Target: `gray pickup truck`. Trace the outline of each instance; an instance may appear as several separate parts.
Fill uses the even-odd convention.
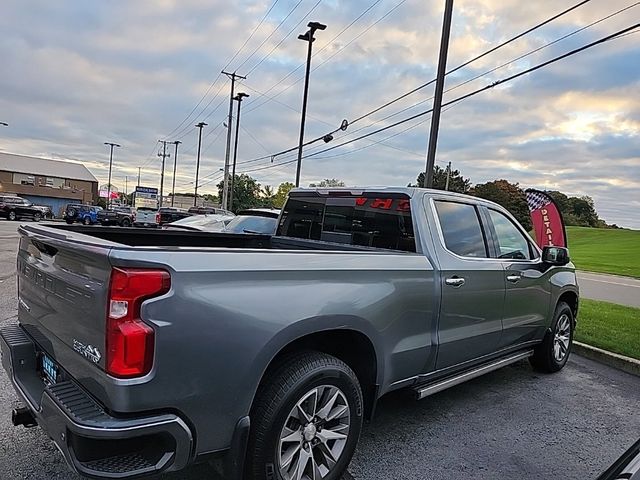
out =
[[[546,247],[542,252],[508,212],[494,203],[463,195],[413,188],[369,188],[361,189],[301,189],[292,191],[280,216],[275,236],[31,224],[22,226],[17,265],[19,324],[1,329],[2,362],[25,405],[13,411],[14,425],[39,425],[52,438],[73,470],[92,478],[126,478],[182,469],[191,464],[215,459],[226,468],[225,477],[266,480],[337,480],[346,469],[357,444],[363,420],[372,417],[378,398],[391,391],[406,387],[419,399],[527,357],[535,369],[550,373],[562,369],[570,353],[578,306],[576,275],[565,248]]]

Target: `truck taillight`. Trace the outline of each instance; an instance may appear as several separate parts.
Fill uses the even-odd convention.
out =
[[[154,330],[140,319],[140,312],[143,301],[167,293],[170,289],[170,276],[168,272],[163,270],[141,269],[126,269],[114,268],[111,273],[107,311],[106,334],[106,370],[110,375],[120,378],[128,378],[142,376],[148,373],[152,368],[154,352]]]
[[[161,222],[161,215],[158,211],[158,213],[156,213],[156,222],[159,226]]]

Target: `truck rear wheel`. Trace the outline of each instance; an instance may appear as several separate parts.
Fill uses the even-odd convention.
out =
[[[548,373],[553,373],[562,369],[566,363],[570,353],[573,340],[574,323],[573,312],[568,304],[560,302],[556,308],[551,326],[551,331],[546,334],[542,343],[535,348],[534,354],[530,359],[530,363],[536,370]]]
[[[363,415],[363,400],[360,385],[354,372],[342,361],[332,356],[317,352],[306,352],[290,357],[272,372],[259,388],[251,414],[251,430],[245,470],[247,477],[253,480],[292,480],[296,479],[339,480],[346,469],[354,452],[361,431]]]
[[[121,223],[121,226],[124,227],[130,227],[132,223],[130,219],[126,218],[124,218]]]

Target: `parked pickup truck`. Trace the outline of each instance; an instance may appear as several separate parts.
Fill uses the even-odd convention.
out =
[[[3,363],[25,406],[12,411],[14,425],[41,425],[76,471],[93,478],[123,478],[181,469],[192,463],[218,458],[226,468],[225,479],[338,479],[347,467],[358,441],[363,420],[372,417],[378,398],[394,389],[407,388],[419,399],[527,357],[535,369],[553,373],[563,368],[570,354],[578,306],[576,275],[565,248],[547,247],[541,251],[511,215],[499,205],[480,199],[441,191],[408,188],[293,189],[281,213],[275,235],[234,234],[152,229],[94,228],[78,225],[22,225],[18,258],[18,324],[1,329]]]

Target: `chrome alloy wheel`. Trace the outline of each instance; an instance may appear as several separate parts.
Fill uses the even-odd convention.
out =
[[[350,423],[350,409],[346,397],[340,389],[334,386],[325,385],[313,388],[298,401],[289,414],[281,431],[277,454],[279,471],[285,480],[319,480],[326,477],[332,470],[338,461],[347,443]]]
[[[571,334],[571,320],[567,314],[562,314],[558,320],[554,337],[554,357],[557,362],[561,362],[568,353]]]

